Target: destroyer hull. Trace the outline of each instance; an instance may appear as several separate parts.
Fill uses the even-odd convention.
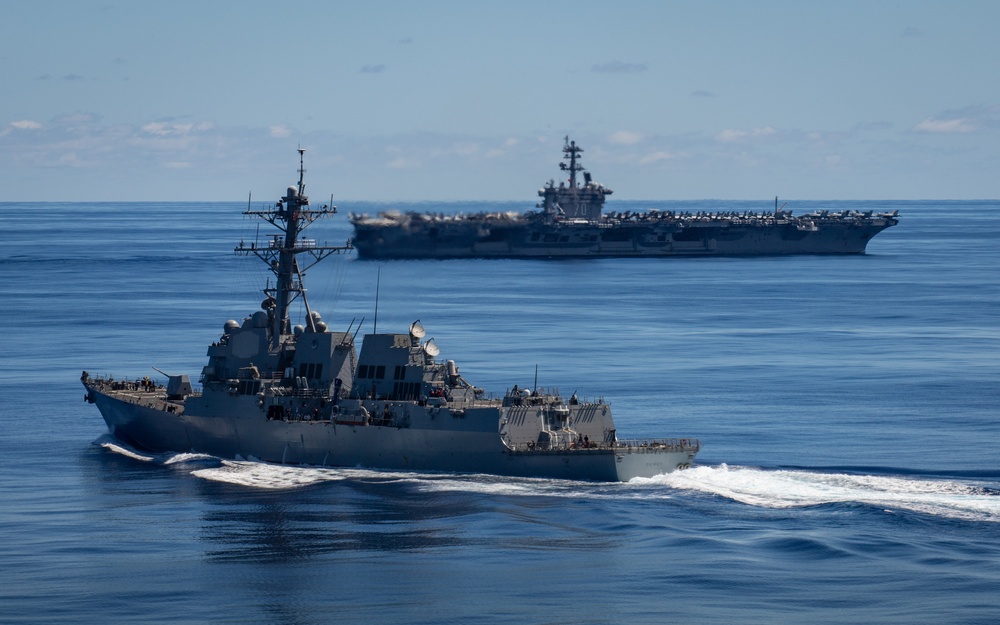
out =
[[[536,229],[526,226],[497,229],[486,233],[466,225],[442,226],[426,229],[403,226],[355,223],[354,245],[360,258],[369,259],[470,258],[644,257],[785,255],[796,254],[864,254],[870,239],[893,224],[887,220],[863,224],[835,223],[812,229],[804,229],[794,224],[762,226],[703,226],[679,228],[613,227],[590,225],[554,226]]]
[[[611,481],[653,476],[689,466],[701,446],[696,439],[654,439],[626,444],[618,439],[610,407],[603,399],[581,400],[575,392],[567,400],[554,390],[509,388],[501,398],[490,397],[463,377],[455,360],[437,360],[441,350],[417,319],[405,333],[365,334],[359,354],[353,320],[345,331],[335,331],[307,301],[303,270],[332,254],[350,251],[353,247],[320,244],[302,234],[314,220],[336,214],[333,206],[312,207],[305,193],[303,149],[299,149],[299,179],[276,203],[243,212],[275,226],[281,233],[239,244],[233,252],[262,260],[273,274],[259,309],[239,321],[225,321],[220,338],[209,346],[197,389],[186,374],[166,374],[165,386],[148,379],[123,380],[81,372],[87,400],[97,405],[112,434],[123,442],[153,452],[201,452],[224,458],[242,457],[277,463]],[[586,194],[597,211],[608,190],[587,181]],[[293,325],[290,308],[299,301],[307,312],[302,324]],[[486,235],[485,246],[499,241]]]
[[[504,444],[497,432],[474,428],[461,430],[441,428],[382,426],[338,422],[334,420],[304,421],[267,420],[256,408],[225,415],[200,416],[187,413],[173,414],[165,410],[163,401],[137,400],[119,397],[88,386],[88,398],[96,404],[113,436],[127,444],[153,452],[199,452],[226,458],[242,457],[277,463],[338,467],[358,467],[399,470],[493,474],[497,475],[599,481],[626,481],[638,477],[650,477],[690,466],[699,450],[696,442],[668,446],[636,444],[574,449],[512,449]]]

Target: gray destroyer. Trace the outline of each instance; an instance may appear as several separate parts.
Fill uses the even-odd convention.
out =
[[[690,466],[701,446],[695,438],[669,438],[634,441],[619,439],[607,402],[562,396],[555,390],[509,388],[501,398],[491,398],[464,379],[453,360],[439,360],[439,348],[416,320],[405,333],[364,335],[360,355],[355,348],[353,322],[343,331],[333,331],[308,304],[303,280],[306,269],[330,255],[350,251],[350,246],[319,245],[301,233],[317,219],[335,214],[335,206],[311,207],[306,196],[301,149],[299,179],[275,205],[244,213],[270,223],[280,231],[261,245],[240,243],[235,253],[261,258],[275,275],[274,286],[265,288],[261,308],[240,321],[226,321],[221,337],[208,348],[208,363],[201,372],[199,389],[192,385],[189,375],[168,375],[166,386],[145,378],[128,380],[82,373],[86,401],[97,405],[113,436],[134,447],[155,452],[200,452],[227,458],[240,456],[278,463],[491,474],[620,482],[665,473]],[[300,299],[305,311],[303,322],[293,326],[289,314],[291,304]]]
[[[567,137],[560,169],[569,174],[568,184],[551,180],[537,193],[542,199],[534,211],[448,215],[427,213],[388,211],[376,215],[350,214],[355,233],[352,241],[360,258],[387,259],[488,257],[513,258],[822,254],[864,254],[869,240],[883,230],[898,224],[897,213],[822,210],[796,216],[775,204],[773,212],[682,212],[651,210],[646,212],[603,212],[606,197],[613,191],[594,181],[579,161],[583,150]]]

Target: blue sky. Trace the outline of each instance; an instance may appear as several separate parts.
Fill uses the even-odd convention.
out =
[[[1000,198],[1000,1],[701,1],[474,1],[194,2],[0,1],[0,200],[233,200],[276,197],[296,177],[298,146],[306,148],[307,183],[312,196],[352,200],[517,200],[532,205],[537,188],[557,174],[565,134],[585,148],[584,165],[620,199],[947,199]]]

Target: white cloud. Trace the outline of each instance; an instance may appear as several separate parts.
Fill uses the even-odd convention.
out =
[[[404,157],[401,156],[394,159],[385,164],[388,169],[393,169],[402,170],[419,168],[421,163],[417,160]]]
[[[611,134],[608,139],[611,143],[619,145],[633,145],[643,140],[645,136],[641,133],[632,131],[618,131]]]
[[[656,151],[645,156],[640,159],[640,164],[651,164],[662,161],[675,159],[677,156],[668,152]]]
[[[509,137],[504,140],[500,146],[491,148],[484,152],[484,157],[493,159],[505,156],[509,151],[517,146],[521,141],[515,137]]]
[[[945,120],[928,118],[918,124],[914,129],[921,132],[940,133],[966,133],[976,131],[976,127],[965,118],[943,119]]]
[[[566,130],[487,135],[423,132],[377,136],[300,129],[278,117],[262,127],[215,125],[198,116],[146,118],[138,124],[111,123],[92,112],[58,116],[12,119],[0,123],[0,181],[17,190],[18,182],[35,175],[46,181],[46,199],[134,194],[137,198],[158,199],[149,193],[165,193],[169,199],[198,199],[198,193],[216,200],[234,197],[271,166],[275,144],[299,137],[287,147],[293,160],[295,143],[309,144],[312,188],[332,190],[345,199],[496,199],[529,201],[532,187],[553,176]],[[1000,105],[928,111],[904,124],[876,123],[877,139],[864,125],[837,130],[768,127],[767,120],[668,136],[633,122],[579,133],[576,140],[587,149],[584,163],[624,198],[651,197],[666,193],[662,177],[647,175],[654,170],[671,173],[669,195],[697,197],[714,192],[732,197],[749,194],[772,178],[799,180],[798,193],[831,194],[859,193],[860,186],[837,188],[838,175],[852,171],[851,181],[870,175],[872,193],[893,194],[892,180],[906,181],[912,169],[948,193],[957,183],[917,159],[946,139],[962,139],[964,150],[954,152],[954,159],[965,158],[965,170],[985,169],[995,152],[993,139],[1000,130]],[[995,187],[983,173],[984,182],[967,193],[995,196]],[[483,185],[483,181],[496,173],[513,184]],[[712,186],[723,169],[729,186]],[[178,177],[191,179],[191,185],[166,184]],[[903,186],[896,193],[928,193]],[[914,127],[924,117],[928,120],[920,133]],[[88,191],[79,183],[83,178],[92,186]],[[783,150],[770,150],[780,139]],[[253,188],[255,195],[269,190]],[[208,172],[218,177],[212,184]]]
[[[155,122],[150,122],[142,126],[141,130],[146,133],[162,137],[169,136],[183,137],[189,134],[193,131],[206,131],[214,128],[214,124],[210,122],[188,123],[179,123],[159,121]]]
[[[165,122],[151,122],[142,126],[142,131],[151,134],[159,136],[180,135],[186,134],[193,128],[193,124],[177,124]]]
[[[716,136],[716,140],[720,142],[727,143],[735,142],[752,139],[767,137],[776,133],[775,129],[769,126],[745,130],[725,129]]]
[[[79,157],[77,153],[73,152],[70,152],[59,155],[52,164],[57,166],[77,168],[80,167],[88,167],[94,165],[94,162],[89,162]]]

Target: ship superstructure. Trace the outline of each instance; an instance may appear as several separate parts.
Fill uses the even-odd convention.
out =
[[[612,481],[664,473],[689,466],[701,446],[696,438],[669,438],[628,441],[618,437],[609,404],[602,399],[565,398],[557,390],[508,388],[502,397],[492,398],[466,380],[453,360],[439,360],[440,349],[417,320],[404,333],[364,335],[360,354],[356,350],[354,321],[343,331],[332,330],[307,300],[304,278],[307,269],[330,255],[349,251],[352,247],[320,245],[302,234],[317,219],[335,214],[332,204],[313,209],[305,193],[303,155],[300,149],[299,179],[275,205],[244,213],[272,224],[279,231],[261,244],[241,242],[234,252],[262,259],[274,275],[274,286],[265,287],[261,308],[240,321],[226,321],[220,339],[210,345],[198,388],[187,375],[169,375],[164,386],[149,380],[82,375],[86,400],[97,405],[113,436],[140,449],[161,452],[201,452],[228,458],[239,456],[280,463],[459,472]],[[300,299],[306,312],[302,322],[292,326],[290,306]]]
[[[864,254],[869,240],[884,229],[898,224],[897,213],[822,210],[796,216],[775,201],[774,211],[682,211],[604,212],[605,200],[613,191],[593,180],[580,161],[583,149],[566,137],[560,169],[569,175],[568,180],[550,181],[537,193],[542,198],[533,212],[486,212],[452,215],[433,213],[386,211],[376,215],[350,214],[355,233],[352,241],[360,257],[375,259],[491,257],[506,258],[548,258],[571,257],[823,254]]]

